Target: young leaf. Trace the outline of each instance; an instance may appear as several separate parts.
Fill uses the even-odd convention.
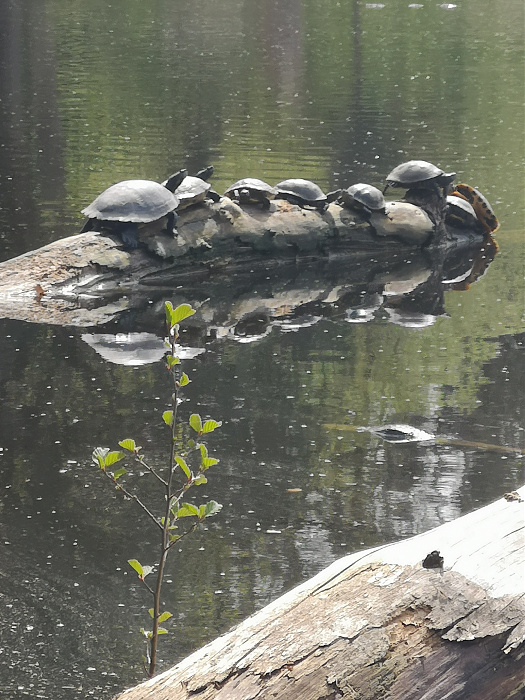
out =
[[[173,616],[171,612],[165,611],[160,615],[158,619],[159,623],[162,623],[169,619]]]
[[[170,543],[172,543],[178,541],[181,537],[182,536],[176,535],[169,535],[169,539]]]
[[[190,382],[189,378],[186,373],[183,372],[181,377],[178,383],[179,387],[183,387],[189,384]]]
[[[152,637],[152,631],[147,631],[143,628],[140,628],[140,633],[147,639],[151,639]]]
[[[168,410],[163,413],[162,417],[165,423],[166,423],[170,428],[173,424],[174,415],[173,417],[173,411],[169,410]]]
[[[105,470],[105,457],[109,452],[109,448],[98,447],[93,450],[92,457],[94,463],[98,465],[100,469]]]
[[[176,456],[175,459],[176,462],[180,467],[186,476],[188,480],[191,478],[191,474],[190,470],[185,461],[181,456]]]
[[[136,571],[139,576],[139,577],[143,578],[143,568],[139,561],[135,559],[132,559],[128,560],[129,565]]]
[[[106,467],[111,466],[125,458],[125,453],[121,452],[113,451],[107,453],[104,459],[104,466]]]
[[[159,627],[157,631],[158,634],[168,634],[168,630],[167,630],[164,628]]]
[[[141,578],[142,581],[143,579],[153,571],[154,567],[152,566],[146,565],[148,566],[143,566],[143,574]]]
[[[154,609],[152,608],[151,607],[148,611],[151,618],[155,617],[154,616]]]
[[[126,469],[122,467],[114,472],[113,474],[113,478],[116,480],[118,479],[125,474],[127,474],[128,473]]]
[[[205,505],[204,510],[204,517],[209,517],[216,514],[217,513],[222,509],[222,504],[220,504],[215,501],[210,501]]]
[[[132,453],[134,453],[140,450],[141,448],[136,446],[135,440],[131,439],[125,439],[125,440],[118,442],[119,446],[128,451]]]
[[[195,310],[188,304],[182,304],[174,309],[171,303],[168,300],[165,304],[166,316],[167,323],[170,328],[178,324],[195,313]]]
[[[170,369],[174,366],[180,364],[180,359],[177,357],[170,355],[168,355],[166,359],[167,359],[167,364]]]
[[[219,462],[219,460],[215,458],[205,458],[207,459],[202,459],[202,467],[201,467],[203,471],[213,466]]]
[[[201,418],[199,414],[193,414],[190,416],[189,423],[190,427],[196,432],[200,434],[202,430],[202,423]]]
[[[207,479],[206,478],[203,474],[200,474],[194,479],[193,484],[195,485],[199,485],[207,483]]]
[[[202,428],[202,432],[203,434],[211,432],[222,425],[222,422],[218,422],[214,420],[207,420],[204,424]]]
[[[181,507],[177,511],[176,515],[178,518],[192,516],[199,516],[199,510],[194,505],[187,503],[183,503]]]

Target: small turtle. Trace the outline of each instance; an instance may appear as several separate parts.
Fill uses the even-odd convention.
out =
[[[189,176],[186,170],[182,170],[172,176],[163,185],[169,188],[172,186],[174,179],[183,174],[182,178],[175,188],[174,193],[179,200],[178,211],[180,211],[194,205],[203,202],[207,197],[215,202],[219,202],[220,196],[212,190],[212,186],[207,181],[214,172],[214,167],[211,165],[192,176]]]
[[[258,204],[262,204],[265,209],[270,208],[270,200],[276,196],[277,190],[266,182],[256,178],[245,178],[234,182],[225,192],[225,196],[242,204],[248,204],[253,203]]]
[[[351,186],[342,192],[338,201],[345,207],[360,211],[364,211],[368,213],[375,211],[385,213],[386,202],[381,191],[375,187],[364,183],[359,183]]]
[[[489,233],[494,233],[499,227],[499,223],[487,199],[476,189],[464,183],[460,183],[455,186],[454,190],[451,194],[461,198],[471,204],[475,212],[476,217],[484,229]]]
[[[428,554],[422,562],[422,566],[427,569],[443,569],[444,562],[444,558],[440,554],[439,550],[434,550]]]
[[[472,228],[481,225],[472,206],[468,201],[459,196],[451,194],[446,197],[447,204],[445,220],[448,224],[464,226]]]
[[[336,200],[341,194],[341,190],[334,191],[326,195],[317,184],[305,179],[297,178],[283,180],[275,186],[278,192],[277,197],[288,201],[301,207],[309,206],[316,209],[322,213],[327,209],[329,203]]]
[[[443,188],[443,192],[445,197],[449,186],[455,178],[456,173],[447,173],[431,163],[420,160],[412,160],[399,165],[390,172],[386,179],[387,183],[383,191],[383,195],[389,187],[399,187],[409,189],[422,189],[432,187],[436,185]]]
[[[98,231],[105,230],[119,235],[126,246],[135,249],[138,245],[137,233],[139,224],[152,222],[167,216],[166,231],[175,234],[176,209],[179,203],[178,199],[168,187],[153,181],[145,180],[127,180],[112,185],[98,196],[92,203],[81,211],[88,219],[80,233],[92,230]]]

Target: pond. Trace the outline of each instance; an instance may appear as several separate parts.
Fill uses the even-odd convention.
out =
[[[524,263],[523,4],[518,0],[457,0],[455,4],[338,2],[225,0],[216,8],[208,2],[116,0],[0,2],[0,259],[5,260],[81,230],[81,209],[110,184],[129,177],[162,180],[182,166],[193,172],[214,163],[213,187],[220,193],[241,176],[261,177],[273,183],[288,177],[311,178],[327,191],[361,181],[381,186],[390,169],[411,157],[433,161],[486,194],[499,217],[498,254],[474,284],[445,286],[442,312],[407,318],[387,309],[381,293],[357,293],[350,313],[336,303],[345,275],[313,266],[153,292],[143,307],[123,306],[104,327],[54,326],[2,318],[0,378],[0,685],[7,698],[107,698],[143,678],[141,626],[147,625],[150,602],[126,560],[156,561],[156,534],[138,509],[109,489],[91,461],[92,448],[133,436],[158,466],[166,457],[167,435],[161,419],[171,394],[162,360],[151,361],[163,332],[163,300],[184,301],[214,310],[213,323],[189,324],[183,336],[183,367],[191,378],[180,414],[198,413],[224,422],[209,440],[210,452],[221,459],[201,496],[221,502],[224,509],[173,554],[165,586],[165,606],[175,617],[160,645],[161,667],[167,667],[344,554],[425,531],[495,499],[523,484],[524,408]],[[362,428],[400,422],[430,432],[440,440],[393,444]],[[272,322],[263,321],[230,333],[227,319],[272,306]],[[153,485],[144,477],[145,495],[154,498]]]

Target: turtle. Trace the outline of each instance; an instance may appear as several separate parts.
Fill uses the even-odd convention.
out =
[[[443,195],[446,196],[449,187],[455,177],[456,173],[446,173],[435,165],[426,161],[420,160],[412,160],[399,165],[390,172],[386,179],[386,185],[383,191],[384,195],[389,187],[400,187],[408,189],[422,189],[431,188],[436,185],[443,188]]]
[[[499,223],[487,199],[477,190],[471,186],[463,183],[460,183],[455,186],[454,190],[451,194],[462,199],[471,204],[478,220],[485,231],[489,233],[494,233],[499,227]]]
[[[140,224],[152,222],[167,216],[166,231],[175,234],[176,209],[179,203],[177,196],[166,186],[154,181],[138,179],[121,181],[109,187],[81,212],[88,218],[82,229],[81,233],[93,230],[98,231],[106,230],[119,235],[127,248],[138,248],[137,232]]]
[[[202,203],[207,197],[218,203],[220,196],[212,190],[212,186],[207,181],[214,172],[214,166],[211,165],[190,177],[185,169],[179,171],[166,180],[163,185],[169,188],[172,186],[172,181],[182,174],[184,175],[174,190],[175,195],[179,199],[178,212],[195,204]]]
[[[270,200],[274,198],[277,194],[277,189],[262,180],[255,178],[244,178],[232,184],[225,192],[225,196],[242,204],[258,203],[262,204],[267,210],[270,206]]]
[[[282,181],[275,185],[277,192],[277,197],[288,201],[301,207],[309,206],[316,209],[323,214],[326,209],[330,201],[335,201],[341,194],[341,190],[334,191],[326,195],[317,184],[305,179],[297,178],[293,178]]]
[[[478,227],[480,224],[475,211],[471,204],[465,199],[455,194],[451,194],[446,197],[447,204],[445,220],[447,224],[471,227]]]
[[[373,211],[385,213],[386,202],[381,191],[375,187],[364,183],[358,183],[342,191],[338,201],[345,207],[369,213]]]

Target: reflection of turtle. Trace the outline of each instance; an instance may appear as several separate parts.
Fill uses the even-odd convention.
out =
[[[499,228],[499,223],[487,199],[476,189],[466,184],[461,183],[455,186],[454,190],[451,194],[461,198],[471,204],[475,212],[477,218],[486,232],[493,233]]]
[[[339,190],[326,195],[317,184],[305,179],[297,178],[283,180],[275,186],[277,190],[277,197],[288,201],[293,204],[303,207],[308,206],[316,209],[322,213],[326,210],[329,202],[334,201],[342,194]]]
[[[277,190],[267,183],[257,178],[245,178],[237,181],[228,188],[225,193],[227,197],[242,204],[259,203],[266,208],[270,208],[270,200],[276,196]]]
[[[399,187],[409,189],[426,189],[435,185],[442,187],[445,195],[456,174],[457,173],[447,173],[431,163],[420,160],[412,160],[399,165],[390,172],[386,179],[387,184],[384,189],[384,193],[390,187]]]
[[[211,184],[207,181],[212,175],[214,171],[214,166],[210,166],[200,171],[194,176],[185,176],[175,190],[175,194],[179,200],[178,211],[202,202],[208,198],[218,203],[220,196],[212,190]],[[165,183],[165,187],[169,184],[169,180]]]
[[[370,212],[375,211],[384,213],[386,204],[384,197],[380,190],[373,186],[362,183],[358,183],[342,191],[339,201],[343,206],[360,211]]]
[[[446,199],[447,204],[446,211],[445,220],[448,224],[464,226],[472,228],[480,225],[474,209],[468,201],[459,196],[454,194],[449,194]]]
[[[100,231],[105,230],[119,235],[126,246],[133,248],[138,247],[137,233],[139,224],[153,222],[167,215],[166,231],[175,234],[175,211],[180,201],[169,188],[156,182],[147,180],[127,180],[115,184],[104,191],[89,205],[81,212],[89,218],[80,232],[93,230]]]

